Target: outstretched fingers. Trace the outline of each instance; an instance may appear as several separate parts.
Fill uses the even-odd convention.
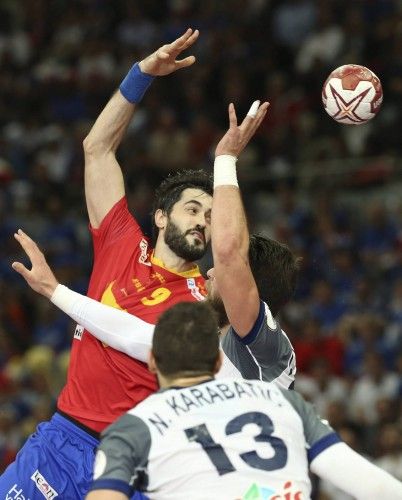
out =
[[[265,116],[269,107],[269,103],[265,102],[260,105],[260,101],[254,101],[248,113],[240,126],[244,134],[246,140],[249,140],[254,134],[259,127]]]
[[[156,53],[156,57],[162,61],[166,61],[171,60],[175,66],[175,70],[187,67],[192,65],[196,61],[195,56],[191,55],[179,60],[176,60],[176,57],[182,52],[192,45],[197,39],[199,35],[199,31],[189,28],[184,34],[173,42],[160,48]]]
[[[266,116],[270,104],[268,102],[264,102],[258,109],[257,113],[254,119],[254,131],[258,128],[265,117],[265,114]]]
[[[14,238],[18,241],[25,252],[31,261],[33,263],[41,254],[41,253],[35,242],[25,233],[20,229],[18,229],[17,233],[14,233]]]
[[[256,117],[260,104],[260,100],[257,100],[253,102],[246,116],[246,120],[249,116],[251,119]]]
[[[237,126],[237,117],[234,105],[235,104],[231,103],[230,102],[228,110],[229,116],[229,123],[230,129],[236,128]]]
[[[19,273],[27,282],[30,275],[31,271],[26,268],[22,263],[18,262],[13,262],[11,265],[14,270],[18,273]]]
[[[175,63],[176,68],[179,69],[190,66],[191,65],[195,63],[196,58],[192,55],[180,60],[176,60]]]
[[[190,27],[183,36],[178,39],[174,42],[172,43],[175,45],[174,50],[178,50],[180,52],[190,47],[197,39],[199,35],[199,30],[192,30]]]
[[[164,52],[165,52],[171,55],[177,55],[191,46],[197,39],[199,35],[198,29],[193,31],[190,27],[183,35],[170,44],[164,47]]]

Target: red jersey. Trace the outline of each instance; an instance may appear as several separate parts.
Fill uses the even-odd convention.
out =
[[[111,210],[106,216],[98,229],[91,228],[94,246],[94,265],[89,285],[88,296],[109,305],[126,311],[150,323],[155,323],[162,312],[179,302],[203,300],[206,295],[205,282],[197,266],[188,272],[178,273],[165,268],[152,255],[152,251],[138,224],[127,208],[127,202],[124,196]],[[78,325],[73,340],[67,382],[58,399],[58,408],[94,431],[100,432],[117,418],[157,390],[157,382],[155,376],[150,373],[145,364],[105,345]]]

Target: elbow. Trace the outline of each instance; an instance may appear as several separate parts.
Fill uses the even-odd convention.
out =
[[[91,155],[96,151],[97,147],[96,141],[93,140],[90,134],[88,135],[87,135],[83,141],[83,148],[85,155]]]
[[[98,157],[106,154],[109,150],[104,142],[96,140],[95,138],[91,136],[90,132],[85,138],[83,142],[83,149],[86,157]]]
[[[240,238],[237,238],[232,235],[226,235],[222,234],[218,239],[219,240],[214,242],[214,238],[212,238],[212,245],[214,262],[228,263],[231,262],[240,256],[244,258],[248,258],[248,242],[242,242]]]

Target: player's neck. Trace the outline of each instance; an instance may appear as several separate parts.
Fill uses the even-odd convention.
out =
[[[163,267],[178,272],[184,272],[194,268],[196,264],[193,262],[189,262],[178,256],[171,250],[161,238],[158,238],[155,246],[154,253],[155,258],[162,263]]]
[[[166,389],[172,387],[187,387],[199,384],[208,380],[212,380],[212,375],[206,375],[191,377],[180,377],[172,379],[167,379],[159,375],[158,377],[159,383],[161,388]]]

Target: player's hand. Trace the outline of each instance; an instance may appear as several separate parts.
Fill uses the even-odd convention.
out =
[[[32,265],[31,270],[27,269],[21,262],[12,262],[12,268],[22,276],[33,290],[49,299],[51,297],[58,284],[58,283],[43,254],[40,250],[35,242],[26,234],[20,229],[14,235],[15,239],[19,242],[21,246],[29,258]]]
[[[195,61],[195,57],[191,55],[179,60],[176,59],[179,54],[194,44],[200,34],[198,30],[193,30],[189,28],[184,34],[173,42],[169,44],[164,45],[140,62],[139,64],[141,71],[153,76],[160,76],[167,75],[179,69],[192,65]]]
[[[229,106],[229,128],[218,144],[215,151],[215,156],[224,155],[230,155],[238,157],[253,136],[260,125],[266,114],[269,106],[268,101],[260,105],[260,101],[254,101],[248,113],[240,125],[238,126],[236,112],[232,102]]]

